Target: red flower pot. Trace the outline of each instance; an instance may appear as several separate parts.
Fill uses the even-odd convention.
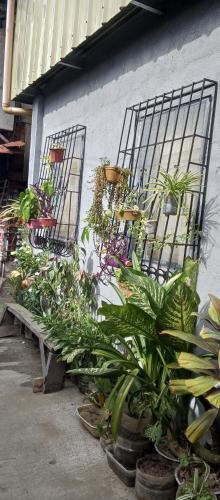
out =
[[[34,219],[30,219],[29,223],[27,225],[29,229],[36,229],[41,228],[52,227],[56,226],[57,222],[57,220],[53,218],[46,218],[40,217],[42,218]]]
[[[65,148],[55,148],[51,147],[50,150],[50,161],[53,163],[59,163],[63,162],[65,150]]]

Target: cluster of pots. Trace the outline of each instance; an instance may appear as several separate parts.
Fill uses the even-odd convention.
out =
[[[181,486],[183,483],[180,473],[188,467],[179,464],[179,460],[163,454],[158,447],[154,447],[151,441],[143,436],[143,430],[149,423],[149,418],[143,418],[139,420],[123,413],[120,426],[116,441],[114,442],[110,439],[101,437],[100,440],[102,447],[106,453],[109,466],[120,479],[129,487],[135,487],[135,491],[136,495],[139,500],[174,500],[181,495]],[[100,415],[100,409],[91,404],[78,408],[78,415],[84,427],[96,438],[100,437],[100,431],[97,425],[91,424],[85,416],[85,412]],[[216,491],[212,493],[214,499],[220,499],[220,491]],[[197,462],[201,465],[201,461]]]

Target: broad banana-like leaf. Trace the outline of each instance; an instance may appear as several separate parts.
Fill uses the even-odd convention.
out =
[[[214,340],[220,343],[220,332],[214,331],[207,328],[203,327],[200,332],[199,334],[202,339]]]
[[[193,333],[195,325],[195,318],[191,316],[193,312],[197,311],[198,305],[198,301],[195,292],[185,283],[178,280],[166,295],[163,306],[159,314],[157,323],[159,331],[166,329],[172,329],[182,331],[188,333]]]
[[[210,299],[211,303],[208,312],[210,317],[218,326],[220,329],[220,299],[219,299],[215,296],[211,294],[209,294]]]
[[[116,439],[119,427],[123,409],[126,398],[131,387],[139,371],[138,369],[134,369],[125,379],[120,389],[119,390],[118,395],[115,401],[112,413],[111,427],[113,438]]]
[[[207,397],[206,395],[206,398],[210,403],[211,404],[217,408],[220,408],[220,390],[214,390],[216,391],[212,391]]]
[[[174,380],[170,380],[169,385],[170,390],[172,393],[176,395],[180,395],[189,394],[189,392],[186,387],[186,380],[184,379],[178,379]]]
[[[198,372],[205,370],[215,370],[218,368],[216,364],[212,361],[209,359],[197,356],[193,354],[187,353],[182,352],[179,356],[178,361],[180,367],[191,371]]]
[[[183,341],[185,341],[198,347],[207,352],[209,352],[215,355],[218,353],[219,348],[212,344],[211,344],[204,340],[199,337],[198,336],[183,332],[184,331],[170,330],[166,329],[161,332],[161,335],[169,335]]]
[[[206,412],[199,417],[195,420],[193,422],[187,429],[185,433],[186,436],[189,441],[193,444],[197,442],[204,434],[206,434],[209,429],[212,425],[216,417],[217,417],[218,411],[217,409],[211,409]]]
[[[188,390],[190,392],[195,396],[197,397],[203,395],[213,388],[216,384],[217,383],[217,379],[213,377],[209,376],[200,376],[195,378],[187,379],[186,378],[185,383]]]
[[[110,334],[115,336],[115,338],[122,337],[126,338],[134,336],[132,337],[143,335],[148,339],[154,341],[156,340],[155,329],[155,321],[147,314],[142,310],[132,304],[128,304],[121,306],[110,304],[105,304],[98,310],[99,314],[104,315],[106,319],[99,324],[102,330],[106,335]]]

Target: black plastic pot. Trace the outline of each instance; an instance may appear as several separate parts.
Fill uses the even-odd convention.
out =
[[[163,214],[167,216],[176,215],[177,215],[178,208],[178,204],[176,199],[171,195],[168,195],[164,202],[163,209]]]
[[[119,462],[125,466],[130,467],[136,467],[136,461],[147,453],[151,451],[152,447],[152,443],[147,439],[143,437],[143,431],[147,424],[149,424],[149,418],[137,419],[130,416],[125,413],[123,413],[117,439],[114,445],[114,453],[115,457]]]
[[[147,472],[143,471],[141,466],[145,463],[146,459],[148,459],[154,462],[156,466],[159,462],[168,463],[157,455],[148,455],[143,458],[139,459],[136,466],[136,474],[135,489],[137,497],[141,500],[175,500],[176,496],[177,485],[175,479],[174,470],[172,474],[168,471],[167,476],[160,476],[155,470],[155,475],[151,472]]]
[[[107,460],[110,467],[116,475],[120,478],[123,483],[129,487],[134,487],[135,484],[136,468],[133,469],[127,468],[120,463],[116,458],[114,454],[113,446],[111,445],[106,447],[106,450]]]

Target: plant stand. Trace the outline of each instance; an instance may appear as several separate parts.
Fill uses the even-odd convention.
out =
[[[25,338],[36,341],[39,347],[40,351],[42,367],[43,385],[43,393],[57,392],[63,388],[66,368],[66,365],[58,360],[58,355],[54,348],[55,347],[53,343],[45,338],[46,336],[41,327],[34,320],[32,314],[24,307],[16,303],[4,303],[4,311],[0,319],[2,325],[13,325],[20,326],[20,333],[25,335]]]

